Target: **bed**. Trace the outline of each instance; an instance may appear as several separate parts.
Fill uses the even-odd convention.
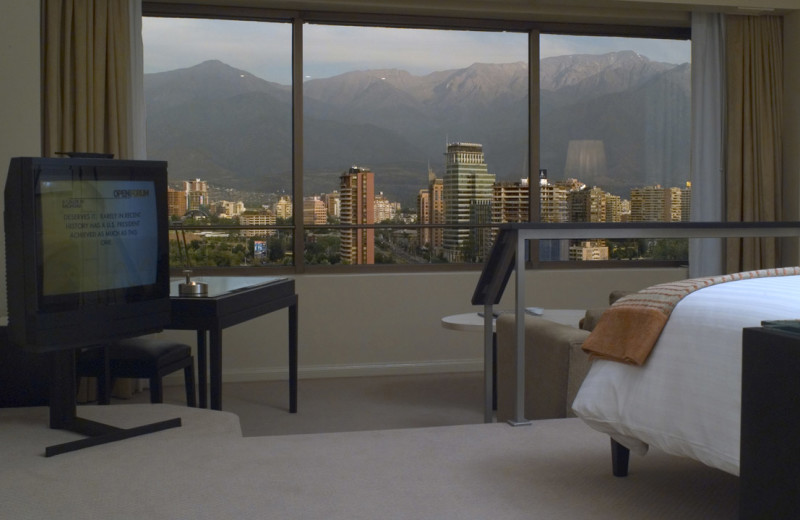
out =
[[[688,457],[735,475],[739,475],[742,328],[760,325],[763,320],[788,320],[800,318],[800,274],[752,278],[715,284],[689,293],[675,304],[646,361],[640,366],[602,359],[595,360],[573,403],[574,412],[593,428],[612,436],[612,448],[621,449],[623,470],[614,469],[615,475],[621,476],[627,472],[627,452],[645,454],[649,447],[656,447],[668,453]]]

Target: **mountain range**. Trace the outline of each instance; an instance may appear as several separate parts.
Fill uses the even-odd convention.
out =
[[[468,67],[418,76],[396,69],[357,71],[305,82],[303,106],[304,184],[306,195],[337,190],[339,175],[354,164],[375,171],[376,190],[410,205],[419,189],[426,186],[429,168],[442,177],[446,142],[482,143],[488,168],[500,180],[518,180],[527,172],[528,98],[528,66],[524,62],[501,64],[476,63]],[[645,184],[682,185],[688,178],[690,95],[689,65],[662,64],[630,51],[598,55],[575,55],[541,59],[541,165],[555,181],[573,172],[565,170],[569,140],[603,140],[607,167],[582,173],[581,181],[626,196],[628,188]],[[145,75],[148,157],[168,160],[171,180],[202,178],[213,185],[245,191],[270,192],[291,191],[291,87],[271,82],[213,59],[188,68]]]

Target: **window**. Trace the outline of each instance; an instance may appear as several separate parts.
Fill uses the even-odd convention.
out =
[[[306,263],[325,263],[360,264],[388,263],[417,264],[435,261],[482,261],[484,251],[471,251],[470,228],[448,229],[433,235],[426,229],[412,231],[402,226],[411,223],[433,224],[420,219],[421,212],[437,214],[437,223],[472,224],[479,222],[470,216],[470,200],[491,201],[493,180],[526,178],[525,163],[527,152],[527,34],[320,25],[311,23],[304,27],[304,200],[326,200],[328,211],[306,229],[305,241],[310,245],[322,241],[326,247],[306,247]],[[444,185],[444,196],[453,198],[429,211],[418,204],[421,193]],[[466,164],[448,151],[464,141],[481,150],[470,157],[471,165],[456,172],[454,164]],[[390,229],[335,229],[319,227],[329,223],[347,226],[379,224],[398,226]],[[455,208],[452,213],[441,214],[444,208]],[[480,223],[491,223],[491,218],[481,218]]]
[[[291,225],[293,212],[291,150],[291,24],[247,21],[144,17],[143,24],[148,157],[169,161],[170,213],[174,229],[171,251],[172,266],[247,266],[291,263],[292,233],[274,226]]]
[[[689,130],[688,41],[542,34],[520,30],[449,28],[445,30],[347,24],[346,14],[335,24],[305,21],[300,38],[293,37],[291,17],[284,22],[145,17],[143,26],[149,158],[169,160],[174,234],[173,266],[293,266],[300,270],[329,265],[397,264],[410,265],[482,263],[490,249],[497,224],[528,220],[530,188],[539,194],[540,213],[532,218],[547,222],[641,219],[681,219],[687,216]],[[650,258],[684,259],[680,244],[582,242],[541,244],[540,261]],[[529,174],[529,80],[540,73],[540,177]],[[530,37],[539,37],[541,60],[531,72],[528,57]],[[302,58],[302,85],[292,85],[292,47]],[[302,113],[293,109],[292,98],[303,93]],[[303,151],[299,164],[292,148]],[[297,259],[295,242],[304,246]]]
[[[540,70],[541,111],[540,218],[542,222],[609,222],[688,221],[691,195],[690,172],[690,45],[688,41],[582,36],[542,35]],[[686,261],[688,257],[688,240],[550,241],[540,244],[540,260],[664,259]]]

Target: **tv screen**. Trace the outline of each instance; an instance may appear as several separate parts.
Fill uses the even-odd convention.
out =
[[[7,284],[10,339],[28,349],[45,350],[91,345],[160,330],[169,322],[169,276],[166,197],[167,170],[165,162],[86,159],[13,158],[9,168],[5,192],[5,215]]]
[[[65,179],[57,171],[40,179],[38,197],[41,214],[42,276],[42,296],[45,307],[57,307],[63,302],[70,306],[74,298],[84,298],[123,288],[152,286],[157,280],[157,259],[152,253],[157,250],[158,233],[155,186],[152,180],[125,180]]]

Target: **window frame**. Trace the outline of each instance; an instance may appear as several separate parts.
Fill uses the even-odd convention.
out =
[[[529,222],[539,222],[540,113],[539,66],[540,35],[605,36],[682,40],[691,40],[691,30],[688,24],[642,25],[637,24],[562,22],[457,16],[326,11],[305,11],[267,8],[190,4],[178,4],[144,1],[142,5],[142,15],[148,17],[193,18],[292,23],[292,173],[293,201],[303,197],[303,30],[305,23],[372,27],[526,33],[528,37],[529,102],[528,141]],[[333,226],[313,226],[303,223],[303,211],[293,211],[292,225],[294,266],[192,267],[194,272],[200,274],[258,275],[271,274],[333,274],[479,271],[484,265],[463,263],[425,264],[307,265],[304,259],[306,231],[317,227],[329,229]],[[537,241],[530,241],[527,268],[559,269],[673,267],[686,264],[682,261],[639,260],[627,262],[615,260],[583,262],[539,260]],[[412,229],[442,227],[438,225],[372,225],[363,227]]]

